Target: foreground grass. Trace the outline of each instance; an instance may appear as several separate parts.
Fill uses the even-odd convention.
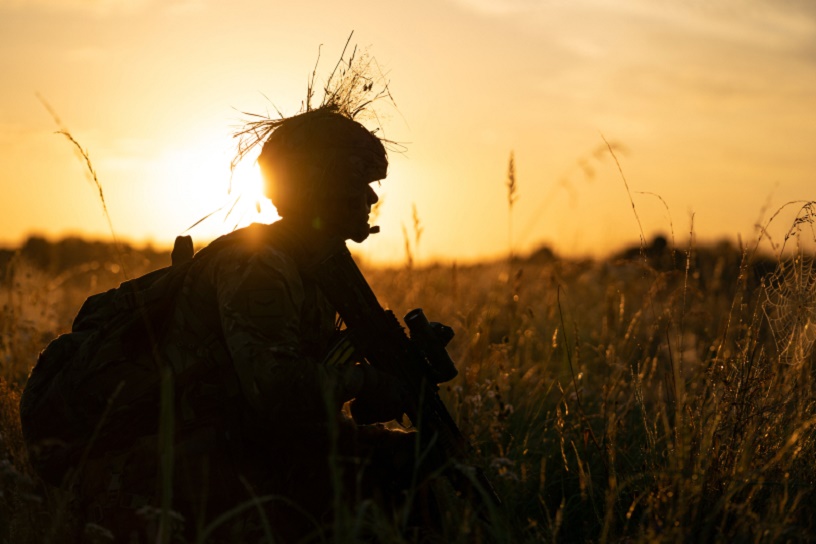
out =
[[[725,246],[693,254],[665,251],[621,261],[581,262],[553,259],[505,262],[466,267],[444,266],[366,271],[383,304],[402,314],[420,305],[431,319],[451,324],[458,333],[449,348],[461,374],[441,392],[452,414],[471,441],[504,503],[504,523],[481,529],[466,505],[450,499],[446,532],[449,541],[672,542],[779,542],[808,540],[814,532],[816,458],[812,313],[816,305],[808,258],[785,262],[782,271],[761,281],[750,255]],[[0,382],[0,542],[37,542],[75,528],[70,517],[56,514],[66,501],[45,492],[27,466],[16,410],[19,391],[39,349],[66,329],[85,296],[117,284],[117,269],[101,262],[54,277],[20,261],[13,262],[0,291],[3,301]],[[362,512],[348,512],[335,540],[353,541],[362,518],[381,541],[411,541],[417,536],[400,530],[385,517]],[[148,271],[131,264],[132,275]]]

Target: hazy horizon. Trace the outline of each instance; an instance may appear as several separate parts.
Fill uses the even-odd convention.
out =
[[[103,187],[113,226],[119,237],[167,244],[203,216],[228,203],[229,165],[236,149],[231,134],[247,112],[296,114],[305,98],[306,84],[319,53],[318,82],[325,80],[353,29],[352,43],[375,58],[388,82],[396,106],[382,105],[378,126],[405,149],[390,153],[389,177],[377,188],[384,201],[378,222],[383,231],[363,247],[373,261],[398,262],[405,255],[403,227],[413,241],[414,208],[423,230],[416,257],[471,261],[507,253],[510,242],[519,254],[545,243],[562,255],[603,255],[658,232],[684,240],[692,227],[700,240],[755,238],[758,218],[763,223],[784,202],[816,199],[816,4],[791,0],[725,0],[719,3],[647,1],[425,0],[403,6],[363,0],[340,6],[326,1],[307,6],[241,0],[227,6],[207,0],[96,0],[0,0],[0,67],[7,83],[0,89],[0,240],[19,240],[32,231],[52,236],[68,231],[108,240],[109,228],[86,168],[37,96],[42,96],[89,154]],[[236,176],[236,192],[246,194],[245,206],[228,221],[209,220],[190,232],[198,240],[211,239],[241,223],[273,220],[275,211],[266,203],[254,212],[257,172],[249,159]],[[509,232],[506,179],[509,155],[514,152],[518,191]],[[791,208],[773,222],[770,234],[779,241],[794,221]],[[630,191],[605,147],[604,138],[613,144]]]

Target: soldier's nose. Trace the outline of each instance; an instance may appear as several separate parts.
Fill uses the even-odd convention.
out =
[[[378,202],[379,199],[378,196],[372,187],[369,184],[367,193],[369,206],[370,205],[372,205]]]

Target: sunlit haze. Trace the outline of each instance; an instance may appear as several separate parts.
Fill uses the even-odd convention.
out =
[[[816,3],[796,0],[722,0],[718,2],[649,0],[423,0],[407,3],[365,1],[296,3],[198,0],[0,0],[0,184],[0,242],[13,246],[34,232],[55,238],[69,233],[110,240],[108,225],[86,169],[38,94],[88,153],[99,177],[117,237],[138,243],[167,244],[205,216],[220,210],[188,231],[199,244],[252,221],[273,221],[277,216],[269,201],[259,202],[259,172],[250,157],[231,176],[230,163],[236,151],[232,134],[249,112],[296,114],[305,99],[306,85],[319,54],[318,79],[327,77],[353,29],[352,43],[375,57],[389,81],[395,105],[381,102],[378,124],[386,137],[402,145],[390,153],[389,177],[377,188],[383,201],[377,220],[382,230],[358,248],[368,260],[394,262],[404,258],[404,231],[416,245],[414,208],[423,230],[415,251],[417,259],[465,262],[549,245],[562,255],[605,255],[641,237],[630,196],[647,239],[660,232],[685,245],[692,227],[698,242],[756,238],[756,226],[786,202],[816,199]],[[509,210],[506,180],[510,152],[515,156],[517,199]],[[774,220],[769,233],[779,241],[791,224],[794,206]],[[611,144],[629,187],[629,192],[603,138]]]

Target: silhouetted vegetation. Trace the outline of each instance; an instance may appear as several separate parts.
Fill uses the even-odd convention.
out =
[[[570,261],[542,248],[525,258],[469,266],[443,265],[365,270],[376,293],[399,315],[420,304],[429,317],[451,324],[458,333],[450,348],[461,375],[443,389],[443,397],[460,427],[472,440],[506,506],[509,525],[479,523],[466,505],[451,497],[446,509],[447,541],[563,542],[604,541],[801,541],[814,532],[812,511],[816,505],[816,409],[812,323],[816,318],[812,257],[801,253],[779,263],[726,243],[679,249],[659,239],[602,261]],[[11,261],[1,293],[4,301],[0,366],[0,542],[40,542],[70,532],[105,536],[103,527],[79,525],[62,494],[44,489],[29,469],[20,437],[16,408],[20,388],[39,350],[67,327],[85,296],[121,282],[121,270],[112,270],[110,247],[73,240],[50,244],[34,240]],[[351,513],[336,541],[353,542],[363,531],[393,542],[414,542],[418,537],[388,525],[389,512],[372,512],[370,503]],[[128,252],[133,277],[169,260],[168,254]]]
[[[108,242],[87,240],[77,237],[68,237],[52,242],[41,236],[33,235],[25,240],[19,248],[8,248],[0,249],[0,267],[5,271],[15,256],[40,271],[56,275],[93,263],[113,263],[121,266],[122,258],[128,264],[142,268],[166,266],[169,262],[169,251],[161,251],[148,247],[137,249],[128,244],[119,244],[118,249],[116,245]]]

